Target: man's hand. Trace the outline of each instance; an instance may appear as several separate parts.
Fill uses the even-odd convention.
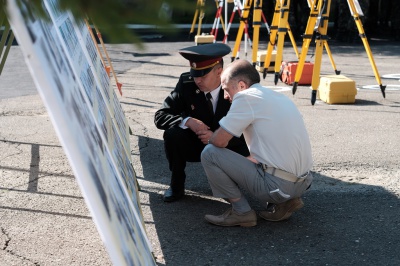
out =
[[[251,156],[246,157],[246,158],[256,164],[258,164],[258,161],[250,155]]]
[[[211,130],[203,130],[205,131],[200,131],[197,133],[198,137],[201,141],[204,144],[208,144],[209,139],[210,139],[213,133]]]
[[[217,147],[224,148],[228,145],[229,141],[232,139],[233,135],[228,132],[221,127],[219,127],[213,134],[210,139],[210,143]]]
[[[199,134],[197,133],[201,131],[205,131],[209,130],[209,127],[201,121],[197,119],[193,118],[189,118],[185,125],[186,126],[191,129],[194,133]]]

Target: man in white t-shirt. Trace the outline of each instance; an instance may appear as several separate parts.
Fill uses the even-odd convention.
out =
[[[205,219],[210,223],[222,226],[255,226],[257,222],[257,215],[252,209],[241,191],[243,189],[264,204],[266,209],[258,213],[261,217],[269,221],[280,221],[289,218],[293,212],[302,208],[304,204],[300,197],[310,186],[312,181],[312,176],[310,172],[313,163],[309,137],[301,115],[297,108],[289,98],[282,94],[261,86],[259,73],[247,60],[238,60],[231,63],[221,74],[222,87],[232,103],[230,110],[225,117],[220,120],[220,128],[213,133],[201,155],[201,161],[206,173],[214,196],[224,198],[233,206],[222,215],[206,215]],[[243,133],[250,152],[250,157],[244,157],[225,148],[230,139]]]

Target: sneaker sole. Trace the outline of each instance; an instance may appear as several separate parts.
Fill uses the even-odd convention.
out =
[[[222,226],[227,227],[235,226],[248,227],[252,227],[257,225],[257,220],[253,221],[246,222],[242,222],[233,224],[222,223],[214,221],[208,218],[206,214],[205,219],[206,221],[214,225]]]
[[[214,225],[222,226],[227,227],[237,226],[246,227],[252,227],[257,225],[257,222],[249,222],[245,223],[231,224],[221,224],[213,222],[210,221],[206,219],[208,222]]]

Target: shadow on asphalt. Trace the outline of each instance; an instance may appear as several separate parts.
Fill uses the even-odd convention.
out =
[[[22,187],[18,185],[11,187],[8,186],[4,187],[0,186],[0,192],[13,191],[12,192],[33,194],[61,199],[85,200],[82,196],[77,196],[52,192],[43,192],[38,189],[41,177],[47,177],[51,176],[55,178],[61,177],[74,179],[75,177],[71,175],[62,174],[55,172],[44,171],[40,169],[41,148],[45,147],[48,148],[57,148],[62,149],[61,145],[52,145],[40,143],[22,142],[18,141],[6,140],[0,140],[0,141],[8,145],[15,145],[22,146],[22,145],[30,147],[30,157],[29,170],[24,166],[16,165],[12,167],[4,165],[0,162],[0,171],[10,172],[14,172],[16,177],[20,176],[20,173],[29,173],[27,183]],[[92,219],[92,217],[88,215],[81,215],[66,213],[62,211],[59,212],[43,210],[31,208],[0,206],[0,210],[11,210],[21,212],[26,212],[50,215],[79,218],[80,219]],[[4,197],[4,194],[0,195]]]
[[[381,187],[348,183],[315,173],[315,183],[322,182],[334,186],[363,186],[363,189],[352,192],[325,192],[311,189],[304,196],[305,207],[294,214],[289,220],[275,223],[259,219],[256,227],[248,228],[234,227],[228,228],[213,226],[204,220],[204,214],[220,214],[228,208],[228,203],[205,197],[212,194],[200,163],[191,163],[187,168],[186,195],[183,200],[172,203],[163,203],[162,198],[163,190],[158,193],[148,191],[152,214],[166,264],[171,265],[280,265],[288,264],[297,265],[400,265],[400,256],[398,252],[400,223],[400,208],[399,199]],[[143,178],[148,181],[167,186],[169,182],[169,172],[164,153],[162,140],[139,137],[140,158],[143,169]],[[146,193],[146,189],[142,187],[142,192]],[[255,209],[260,209],[256,204]]]
[[[204,214],[220,214],[228,208],[228,204],[210,197],[211,191],[200,163],[190,163],[187,168],[187,195],[183,200],[172,203],[163,203],[162,198],[163,191],[155,192],[142,187],[142,193],[148,193],[151,210],[163,254],[167,265],[281,265],[285,264],[300,265],[400,265],[400,256],[397,249],[400,244],[400,208],[399,199],[381,187],[343,182],[314,172],[315,184],[323,182],[325,186],[355,188],[351,189],[325,192],[312,187],[304,196],[305,207],[293,215],[289,220],[277,223],[269,222],[259,219],[257,227],[247,228],[236,227],[228,228],[218,227],[207,223],[204,219]],[[140,158],[143,169],[143,178],[158,185],[161,189],[169,184],[169,172],[164,153],[162,140],[143,137],[139,137]],[[40,183],[37,169],[40,143],[18,143],[22,145],[31,145],[31,165],[28,190],[12,189],[28,193],[40,193],[35,189]],[[77,215],[24,208],[12,208],[15,210],[73,217],[84,219],[92,219],[88,216]],[[28,171],[22,168],[8,169],[0,165],[2,170]],[[45,193],[50,196],[61,197],[72,197],[67,195]],[[257,202],[250,200],[256,210],[261,209]],[[58,173],[46,173],[54,176]],[[7,207],[0,207],[0,209],[10,209]],[[83,200],[80,196],[76,199]]]

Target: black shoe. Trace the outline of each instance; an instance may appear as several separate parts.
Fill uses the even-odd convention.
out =
[[[173,191],[171,187],[167,189],[164,194],[164,198],[163,198],[165,202],[171,202],[176,201],[180,199],[184,196],[184,189],[176,191]]]

